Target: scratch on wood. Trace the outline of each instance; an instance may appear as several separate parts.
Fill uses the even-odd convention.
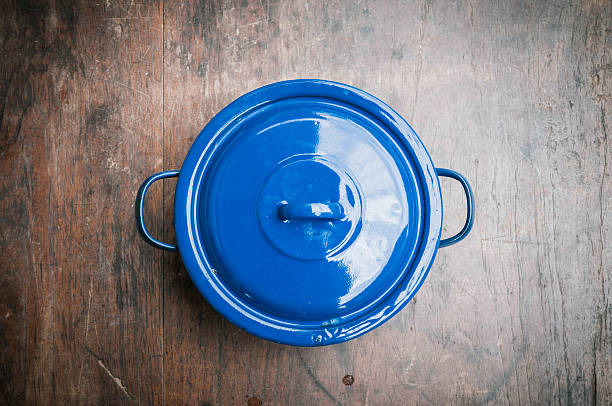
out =
[[[108,368],[104,364],[101,359],[97,356],[85,345],[85,348],[89,353],[97,362],[98,364],[114,382],[127,397],[131,400],[135,399],[127,390],[127,389],[123,384],[121,379],[114,376]]]
[[[100,359],[97,359],[97,362],[100,366],[113,380],[122,391],[129,399],[133,400],[134,398],[129,393],[126,388],[122,383],[121,379],[113,376],[111,372],[109,370],[103,363]]]
[[[87,338],[89,325],[91,308],[92,295],[93,283],[93,279],[91,279],[90,282],[88,308],[86,320],[85,333],[85,341]]]
[[[148,94],[137,89],[131,87],[124,83],[117,81],[115,81],[115,83],[126,88],[135,92],[141,95],[146,97],[150,97]]]
[[[417,63],[415,75],[415,86],[414,103],[411,116],[411,122],[414,122],[417,106],[418,100],[419,86],[421,78],[421,73],[423,62],[423,44],[424,38],[425,26],[427,22],[428,12],[428,6],[426,2],[423,6],[423,11],[421,17],[421,21],[419,33],[418,63]]]
[[[96,359],[97,362],[98,360],[98,365],[108,374],[121,390],[130,400],[134,400],[134,399],[127,390],[121,381],[121,379],[115,377],[108,369],[100,359]]]
[[[603,169],[599,188],[600,212],[600,225],[599,229],[601,245],[601,249],[599,257],[600,272],[603,272],[604,237],[603,233],[604,223],[604,200],[603,193],[607,175],[607,154],[608,142],[607,131],[603,106],[599,107],[601,112],[600,119],[600,123],[603,134]],[[604,282],[602,277],[602,291],[605,303],[605,295]]]
[[[143,16],[141,17],[111,17],[103,18],[106,20],[149,20],[152,18],[150,17]]]
[[[86,320],[84,340],[86,342],[87,338],[89,325],[91,306],[92,294],[93,284],[93,280],[92,278],[90,282],[89,297],[89,301],[87,315]],[[77,386],[78,390],[80,390],[81,384],[82,373],[84,364],[84,359],[82,362],[81,360],[81,365],[79,371],[79,376]]]
[[[481,238],[481,242],[494,242],[508,244],[520,244],[527,245],[548,246],[552,246],[551,242],[525,239],[506,238],[500,237],[492,237],[490,238]]]

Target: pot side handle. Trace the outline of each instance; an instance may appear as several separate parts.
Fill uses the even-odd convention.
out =
[[[169,251],[178,251],[178,246],[162,242],[154,238],[147,229],[144,222],[143,210],[144,202],[148,189],[155,181],[166,178],[178,177],[180,171],[176,170],[160,172],[149,177],[143,182],[138,191],[135,204],[135,212],[137,227],[143,239],[149,244],[157,248]]]
[[[438,247],[446,247],[454,244],[464,239],[470,232],[472,228],[474,220],[474,200],[472,190],[468,182],[464,176],[450,169],[436,168],[437,177],[446,177],[454,179],[460,182],[466,195],[467,203],[467,216],[466,221],[461,231],[454,236],[441,240]]]

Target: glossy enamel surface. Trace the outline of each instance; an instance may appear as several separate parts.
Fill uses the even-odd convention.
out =
[[[203,295],[222,314],[251,333],[279,342],[306,346],[330,344],[351,339],[383,323],[407,303],[423,281],[435,255],[440,235],[442,213],[439,184],[432,162],[419,139],[405,121],[384,103],[362,91],[342,84],[316,80],[301,80],[277,83],[254,91],[240,98],[220,112],[205,128],[194,143],[181,169],[175,199],[175,224],[179,250],[190,276]]]
[[[224,284],[244,300],[273,316],[317,325],[341,318],[349,319],[365,311],[403,276],[403,265],[411,260],[416,248],[422,222],[420,194],[414,175],[400,146],[392,141],[384,128],[358,110],[338,100],[295,97],[272,102],[244,115],[238,122],[225,128],[224,132],[214,143],[218,149],[201,187],[205,194],[199,206],[201,233],[206,251]]]

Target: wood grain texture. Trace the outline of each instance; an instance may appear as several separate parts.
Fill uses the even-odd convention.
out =
[[[612,249],[610,128],[612,115],[612,2],[604,0],[532,2],[452,1],[168,1],[142,2],[105,0],[98,2],[3,2],[0,17],[0,271],[0,402],[8,404],[196,404],[205,405],[612,404]],[[133,218],[133,203],[139,183],[155,171],[179,168],[193,140],[207,121],[232,100],[250,90],[278,80],[308,77],[323,78],[352,84],[383,99],[407,119],[422,138],[436,165],[465,173],[474,188],[477,210],[475,228],[467,241],[439,252],[425,285],[411,303],[389,323],[349,343],[313,349],[277,345],[246,334],[219,315],[200,297],[176,254],[158,252],[139,239]],[[164,240],[173,241],[173,180],[153,185],[145,208],[150,230]],[[461,226],[464,203],[460,186],[443,180],[446,236]]]
[[[136,190],[144,175],[162,168],[162,131],[161,5],[132,5],[128,3],[84,4],[57,1],[44,4],[21,1],[3,4],[1,44],[2,116],[0,149],[2,218],[0,227],[2,314],[0,323],[2,401],[6,403],[57,404],[81,403],[100,404],[137,400],[148,403],[161,403],[162,367],[162,275],[158,265],[162,254],[148,249],[134,228],[133,207]],[[147,212],[152,220],[161,209],[159,190]],[[153,228],[161,229],[161,221],[151,221]]]

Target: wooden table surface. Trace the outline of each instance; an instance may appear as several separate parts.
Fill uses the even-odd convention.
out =
[[[1,1],[0,40],[0,403],[12,404],[385,405],[440,404],[612,404],[612,218],[611,214],[612,40],[612,4],[611,0],[557,1],[267,1],[15,1]],[[325,348],[296,348],[267,342],[245,333],[220,316],[201,297],[187,275],[178,255],[153,249],[138,236],[133,213],[137,187],[149,174],[179,167],[199,131],[216,112],[247,91],[278,80],[313,77],[341,81],[366,90],[390,104],[414,126],[438,166],[457,169],[471,180],[477,203],[476,223],[467,241],[440,251],[425,283],[413,301],[389,323],[354,341]],[[173,180],[153,185],[145,211],[152,233],[173,242]],[[460,228],[465,205],[459,184],[442,181],[446,217],[443,236]]]

